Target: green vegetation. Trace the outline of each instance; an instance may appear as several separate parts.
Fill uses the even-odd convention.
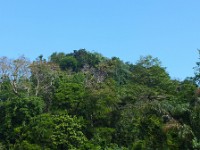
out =
[[[0,57],[0,150],[97,150],[175,150],[200,149],[200,91],[199,87],[200,75],[200,62],[197,62],[194,77],[187,78],[183,81],[175,80],[171,79],[169,75],[158,59],[151,56],[141,57],[137,64],[125,63],[118,58],[114,57],[110,59],[105,57],[98,53],[94,53],[81,49],[68,54],[62,53],[54,53],[50,56],[48,61],[44,59],[42,55],[32,62],[23,57],[13,60],[6,57]]]

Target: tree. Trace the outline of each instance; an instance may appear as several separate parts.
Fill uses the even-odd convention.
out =
[[[28,92],[29,95],[30,90],[30,86],[27,82],[30,76],[30,70],[29,68],[30,62],[26,57],[22,56],[14,60],[10,59],[9,59],[6,57],[1,57],[0,60],[0,72],[1,84],[5,82],[9,83],[10,84],[13,91],[16,95],[18,94],[19,90],[23,90]]]
[[[148,56],[146,57],[141,57],[141,58],[137,63],[136,65],[132,67],[133,80],[138,83],[141,84],[145,85],[151,88],[156,88],[162,90],[170,90],[171,86],[172,86],[169,75],[165,70],[165,68],[161,67],[161,65],[160,61],[156,58],[152,58],[152,56]]]
[[[31,76],[30,79],[32,83],[32,87],[34,95],[37,97],[37,96],[41,97],[45,100],[46,106],[46,111],[50,111],[49,110],[52,104],[52,97],[54,89],[54,82],[55,82],[59,71],[59,67],[56,65],[45,61],[47,60],[43,59],[43,56],[39,56],[39,58],[30,65],[31,72]]]
[[[196,67],[194,67],[195,73],[194,81],[198,84],[199,87],[200,82],[200,50],[198,50],[199,56],[198,60],[199,59],[198,63],[197,61],[196,63]]]
[[[66,69],[70,70],[71,68],[72,71],[76,71],[78,62],[77,61],[73,56],[66,56],[62,59],[61,59],[60,63],[58,64],[60,64],[60,68],[63,70],[67,70]]]
[[[72,117],[65,113],[61,113],[59,114],[53,114],[55,115],[48,114],[44,114],[37,116],[31,120],[31,121],[24,134],[24,138],[28,140],[30,144],[35,144],[39,145],[44,149],[56,149],[54,150],[61,149],[59,150],[66,149],[79,149],[83,146],[86,141],[86,139],[84,135],[81,130],[82,126],[81,124],[82,124],[81,120],[76,117]]]
[[[12,144],[16,143],[17,142],[15,141],[20,139],[22,135],[23,127],[29,124],[29,123],[33,116],[34,117],[42,113],[43,113],[44,105],[43,101],[38,97],[19,98],[17,97],[18,98],[13,98],[4,102],[0,102],[0,123],[1,121],[0,128],[0,139],[4,139],[5,141],[3,142],[7,142]]]
[[[141,57],[137,64],[125,63],[117,57],[107,58],[98,53],[86,51],[85,49],[80,49],[67,54],[63,53],[53,53],[48,62],[41,54],[35,61],[31,62],[23,56],[16,59],[10,59],[6,57],[0,57],[0,149],[28,150],[71,149],[94,149],[98,150],[102,149],[109,150],[114,149],[118,150],[137,149],[200,149],[200,91],[198,86],[200,77],[200,64],[198,61],[194,78],[187,78],[182,81],[176,80],[172,80],[166,70],[158,59],[151,56]]]
[[[70,82],[72,83],[68,82],[61,81],[60,80],[59,85],[55,92],[54,107],[58,108],[56,109],[66,110],[70,113],[73,114],[77,114],[78,108],[80,104],[81,103],[83,102],[83,98],[84,92],[83,85],[81,84]]]

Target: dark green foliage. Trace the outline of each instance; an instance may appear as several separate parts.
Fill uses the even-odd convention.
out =
[[[5,77],[7,78],[3,78],[1,79],[0,88],[0,100],[3,101],[4,101],[14,96],[15,96],[15,95],[12,90],[12,87],[11,87],[9,78]]]
[[[80,49],[68,54],[62,53],[53,53],[50,57],[49,61],[45,60],[42,55],[30,64],[24,56],[12,61],[6,57],[0,58],[0,150],[8,149],[19,150],[62,150],[66,149],[95,150],[167,150],[181,149],[182,150],[193,149],[200,149],[200,91],[198,86],[200,76],[199,61],[195,70],[195,77],[186,79],[182,81],[172,80],[158,59],[151,56],[141,57],[137,64],[125,63],[117,57],[107,58],[98,53],[86,51],[85,49]],[[8,70],[13,67],[15,71]],[[14,76],[10,75],[11,72]]]
[[[50,60],[51,62],[59,64],[60,68],[63,70],[68,70],[77,71],[75,72],[79,71],[85,67],[83,66],[96,67],[97,64],[104,59],[101,55],[97,53],[93,53],[89,52],[84,49],[79,49],[81,50],[74,50],[74,52],[69,54],[59,53],[53,53],[50,58]]]
[[[71,69],[74,71],[76,70],[77,66],[77,60],[72,56],[66,56],[65,58],[61,59],[60,63],[60,67],[62,70]]]

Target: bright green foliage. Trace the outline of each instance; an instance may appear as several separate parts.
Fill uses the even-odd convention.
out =
[[[98,87],[91,89],[90,88],[85,91],[84,101],[81,105],[82,109],[80,110],[85,118],[90,122],[90,126],[94,127],[98,126],[97,127],[104,125],[105,126],[111,126],[112,122],[112,115],[116,108],[118,101],[119,101],[116,94],[114,87],[106,85],[106,84],[100,84]],[[108,82],[107,84],[109,84],[109,80]]]
[[[52,115],[48,114],[43,114],[32,119],[29,125],[26,129],[24,134],[24,138],[28,139],[30,143],[36,144],[43,148],[50,149],[74,149],[79,148],[85,144],[83,143],[87,141],[84,135],[81,130],[82,126],[80,120],[75,117],[71,117],[65,113],[61,113],[63,114]]]
[[[73,83],[69,83],[61,82],[59,85],[58,89],[56,90],[55,97],[55,106],[56,106],[61,109],[64,109],[70,112],[76,112],[76,111],[78,108],[80,103],[82,102],[83,98],[83,86],[81,84]]]
[[[21,138],[22,132],[22,128],[28,124],[30,123],[31,118],[42,113],[43,112],[44,104],[44,103],[40,98],[36,97],[29,97],[27,98],[15,98],[4,102],[0,102],[0,123],[1,121],[0,128],[0,136],[2,139],[6,139],[6,142],[11,143],[15,143],[16,141],[16,139]]]
[[[25,140],[24,141],[17,143],[14,145],[10,147],[10,149],[19,150],[19,149],[22,150],[42,150],[42,146],[41,148],[40,146],[36,144],[32,144]]]
[[[81,130],[82,126],[80,123],[82,123],[75,117],[71,118],[71,117],[65,114],[61,114],[63,115],[54,115],[53,118],[55,126],[54,127],[53,136],[52,134],[51,139],[52,141],[54,146],[56,146],[56,149],[70,149],[79,148],[84,145],[84,142],[86,142],[86,137],[85,139],[84,135]]]
[[[172,80],[166,70],[158,59],[151,56],[141,57],[137,64],[125,63],[117,57],[107,58],[98,53],[86,51],[85,49],[80,49],[68,54],[62,53],[53,53],[50,57],[49,61],[45,60],[41,54],[35,61],[29,62],[25,57],[21,57],[15,60],[8,59],[7,57],[0,57],[0,150],[8,149],[19,150],[73,150],[77,149],[82,150],[168,150],[180,149],[182,150],[193,149],[200,149],[200,97],[199,82],[200,76],[199,61],[195,70],[195,77],[186,79],[182,81],[176,80]]]

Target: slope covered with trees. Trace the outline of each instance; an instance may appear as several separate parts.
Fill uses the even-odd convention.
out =
[[[200,62],[197,62],[195,76],[181,81],[171,79],[169,75],[158,59],[151,56],[141,57],[136,64],[129,63],[125,63],[117,57],[107,58],[98,53],[89,52],[84,49],[80,49],[68,54],[62,53],[54,53],[50,56],[48,61],[43,59],[42,55],[32,62],[23,56],[13,60],[6,57],[0,57],[0,150],[8,149],[12,150],[61,150],[65,149],[96,150],[110,150],[147,149],[151,150],[160,149],[172,150],[177,149],[200,149],[200,91],[198,87],[200,74]]]

